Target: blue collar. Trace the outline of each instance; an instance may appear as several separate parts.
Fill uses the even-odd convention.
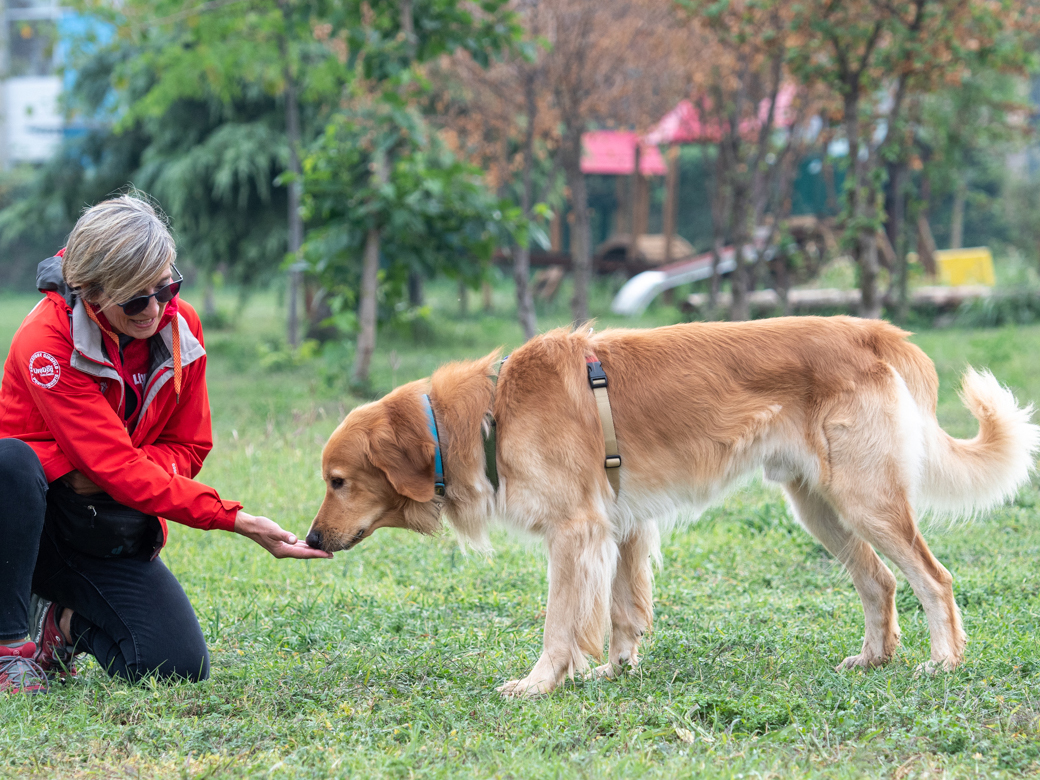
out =
[[[428,394],[423,394],[422,398],[427,417],[430,432],[433,438],[435,446],[435,494],[438,496],[445,496],[445,484],[441,448],[436,420]]]

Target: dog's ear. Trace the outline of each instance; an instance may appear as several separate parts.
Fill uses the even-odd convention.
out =
[[[384,472],[396,492],[415,501],[424,503],[434,499],[434,473],[435,447],[432,436],[428,430],[420,403],[415,399],[400,397],[392,399],[384,399],[386,416],[372,428],[369,439],[369,457],[373,464]]]

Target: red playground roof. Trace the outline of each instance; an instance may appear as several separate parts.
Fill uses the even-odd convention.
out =
[[[657,145],[662,144],[715,143],[719,141],[722,135],[722,128],[715,118],[702,118],[699,110],[690,100],[683,100],[660,120],[643,138],[644,143]],[[777,96],[774,121],[775,127],[783,128],[788,127],[794,122],[795,112],[792,105],[795,93],[794,85],[786,84],[780,88]],[[746,136],[755,133],[768,116],[769,100],[764,100],[759,104],[757,117],[744,120],[741,124],[741,134]]]
[[[588,174],[603,174],[626,175],[632,174],[635,166],[635,151],[638,134],[634,132],[602,130],[584,133],[582,137],[583,153],[581,164],[582,172]],[[645,176],[659,176],[666,174],[666,166],[658,147],[643,142],[640,151],[640,172]]]

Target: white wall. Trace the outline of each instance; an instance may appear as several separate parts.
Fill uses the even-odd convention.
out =
[[[64,121],[59,109],[58,99],[62,86],[61,78],[57,76],[29,76],[9,78],[3,84],[3,115],[6,120],[5,157],[8,164],[20,162],[36,162],[46,160],[53,154],[63,137]]]

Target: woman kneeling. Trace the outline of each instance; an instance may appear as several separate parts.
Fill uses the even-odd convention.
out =
[[[166,224],[145,200],[125,195],[93,206],[78,220],[63,251],[40,264],[36,284],[45,296],[26,318],[13,339],[0,386],[0,481],[5,493],[0,508],[0,692],[45,691],[48,676],[75,674],[74,655],[88,652],[112,675],[135,681],[145,675],[202,680],[208,676],[209,656],[198,621],[183,589],[158,556],[167,539],[167,519],[200,529],[233,531],[256,541],[276,557],[327,557],[266,518],[247,514],[238,502],[221,499],[216,490],[194,480],[212,446],[202,329],[196,312],[177,296],[182,279],[174,266],[176,249]]]

